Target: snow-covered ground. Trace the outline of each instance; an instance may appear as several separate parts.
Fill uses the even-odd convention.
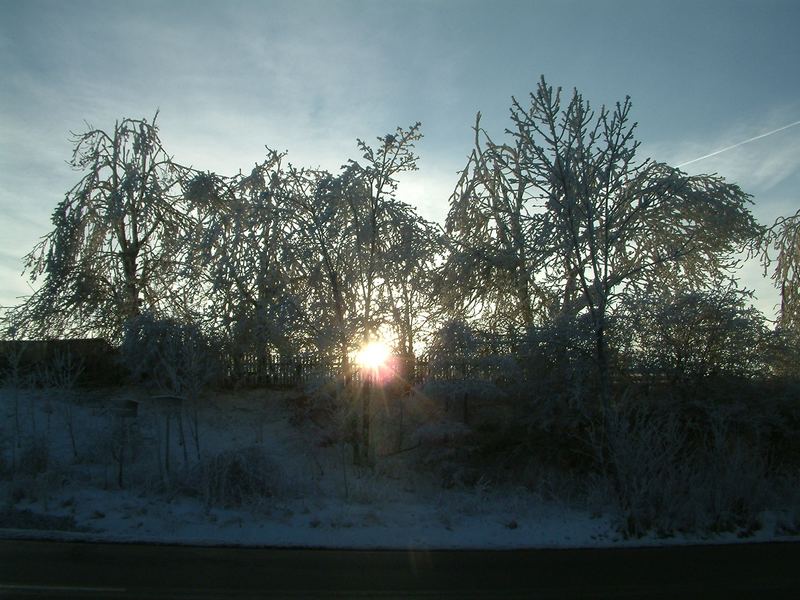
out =
[[[184,446],[179,444],[180,436],[176,416],[170,417],[170,471],[165,470],[167,417],[162,402],[135,388],[67,394],[58,391],[2,390],[3,417],[0,438],[3,459],[0,486],[0,537],[12,537],[296,547],[418,548],[479,548],[588,547],[781,540],[795,539],[782,528],[783,516],[772,512],[761,515],[760,528],[743,536],[732,533],[703,536],[646,537],[626,540],[618,533],[619,518],[610,507],[589,506],[587,502],[555,502],[529,487],[485,484],[445,487],[415,461],[415,450],[377,459],[374,469],[353,467],[350,447],[338,442],[297,408],[301,400],[297,393],[258,391],[214,394],[200,403],[198,446],[191,435],[191,410],[184,410]],[[138,416],[124,418],[112,410],[126,399],[139,402]],[[122,426],[126,428],[122,488],[117,485]]]

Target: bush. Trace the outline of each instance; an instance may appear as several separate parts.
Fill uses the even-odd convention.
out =
[[[197,326],[168,319],[156,319],[149,315],[141,315],[126,323],[121,353],[123,361],[135,381],[142,381],[160,391],[180,396],[196,397],[204,387],[219,380],[221,373],[220,358],[210,342]]]
[[[531,328],[527,333],[520,348],[521,362],[528,382],[536,381],[536,393],[528,396],[529,403],[525,408],[530,422],[543,429],[574,429],[578,423],[586,418],[597,398],[597,382],[594,344],[594,333],[591,323],[584,317],[562,317],[543,327]]]
[[[480,344],[477,334],[463,321],[454,320],[448,322],[434,334],[429,348],[430,362],[429,366],[431,376],[438,378],[450,378],[455,374],[464,377],[477,356]]]
[[[188,490],[200,496],[207,507],[237,508],[248,505],[256,505],[284,491],[285,478],[278,465],[269,459],[261,448],[251,447],[224,452],[208,457],[204,457],[196,467],[192,476],[186,483]]]
[[[768,376],[772,370],[770,363],[779,340],[767,329],[763,315],[749,304],[750,298],[747,292],[733,287],[703,291],[695,291],[676,294],[671,292],[646,296],[626,305],[630,334],[628,353],[630,362],[642,373],[658,374],[673,383],[694,384],[695,389],[702,387],[704,378],[711,376],[748,378]]]
[[[710,427],[705,429],[701,445],[692,440],[686,424],[676,412],[641,405],[617,410],[610,414],[606,424],[605,453],[597,439],[596,446],[604,467],[605,485],[623,515],[622,532],[628,537],[639,537],[650,531],[669,536],[677,531],[717,532],[753,528],[760,514],[773,498],[763,450],[757,442],[744,439],[729,428],[725,416],[714,417]]]

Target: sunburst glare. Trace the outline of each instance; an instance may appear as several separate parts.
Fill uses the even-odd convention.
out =
[[[386,365],[390,357],[391,353],[389,346],[385,343],[381,341],[372,341],[363,346],[356,356],[356,361],[359,367],[373,371],[377,371]]]

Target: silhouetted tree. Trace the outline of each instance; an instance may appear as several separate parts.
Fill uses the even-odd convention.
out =
[[[768,229],[762,239],[762,257],[766,275],[774,263],[775,266],[771,276],[781,295],[780,311],[778,325],[783,328],[794,331],[800,336],[800,210],[792,216],[778,218],[772,227]],[[774,260],[770,255],[774,252]]]
[[[197,221],[196,230],[191,232],[185,244],[192,250],[187,270],[197,286],[205,319],[211,328],[223,334],[234,357],[252,351],[263,357],[268,350],[291,355],[299,346],[297,330],[299,308],[292,294],[293,288],[290,279],[292,253],[289,239],[291,215],[287,213],[287,207],[283,191],[285,174],[282,165],[284,154],[269,150],[267,159],[254,167],[250,174],[225,178],[209,173],[198,174],[187,186],[186,195]]]
[[[412,207],[396,199],[397,175],[416,168],[415,142],[420,139],[419,123],[406,130],[398,128],[394,134],[379,138],[380,145],[374,149],[358,139],[363,161],[350,161],[338,176],[322,171],[287,168],[286,203],[293,240],[292,277],[299,287],[297,296],[302,298],[306,323],[320,347],[329,349],[344,362],[355,346],[376,335],[381,326],[393,324],[393,316],[401,316],[401,322],[394,324],[405,346],[413,345],[413,338],[418,328],[416,316],[425,288],[409,289],[414,267],[423,267],[430,261],[427,251],[436,241],[432,226],[419,218]]]
[[[175,164],[162,146],[156,125],[157,114],[153,121],[128,119],[117,122],[110,132],[92,128],[74,137],[75,147],[70,165],[84,175],[56,207],[52,217],[53,230],[25,257],[25,269],[33,282],[42,280],[40,287],[26,302],[6,315],[6,324],[22,335],[33,337],[97,334],[119,339],[123,322],[146,309],[155,313],[169,313],[171,297],[175,292],[176,258],[182,250],[174,245],[187,220],[180,207],[180,183],[187,171]]]
[[[567,104],[562,103],[560,89],[555,90],[542,79],[526,108],[514,98],[511,109],[510,144],[497,144],[476,124],[476,146],[452,198],[447,224],[455,249],[446,267],[463,278],[465,296],[495,312],[505,303],[513,308],[506,311],[517,327],[558,315],[589,314],[595,335],[595,351],[601,399],[607,405],[609,394],[607,323],[609,312],[620,298],[646,285],[665,287],[698,284],[711,275],[735,268],[734,252],[752,241],[760,231],[748,209],[749,196],[717,176],[691,176],[661,163],[636,158],[639,144],[634,138],[635,123],[630,123],[631,99],[595,112],[576,90]]]

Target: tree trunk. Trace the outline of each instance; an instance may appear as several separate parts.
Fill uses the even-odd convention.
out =
[[[598,377],[599,395],[604,416],[604,421],[607,416],[610,409],[610,399],[611,395],[607,343],[605,337],[604,325],[600,324],[596,329],[596,345],[597,361]]]

